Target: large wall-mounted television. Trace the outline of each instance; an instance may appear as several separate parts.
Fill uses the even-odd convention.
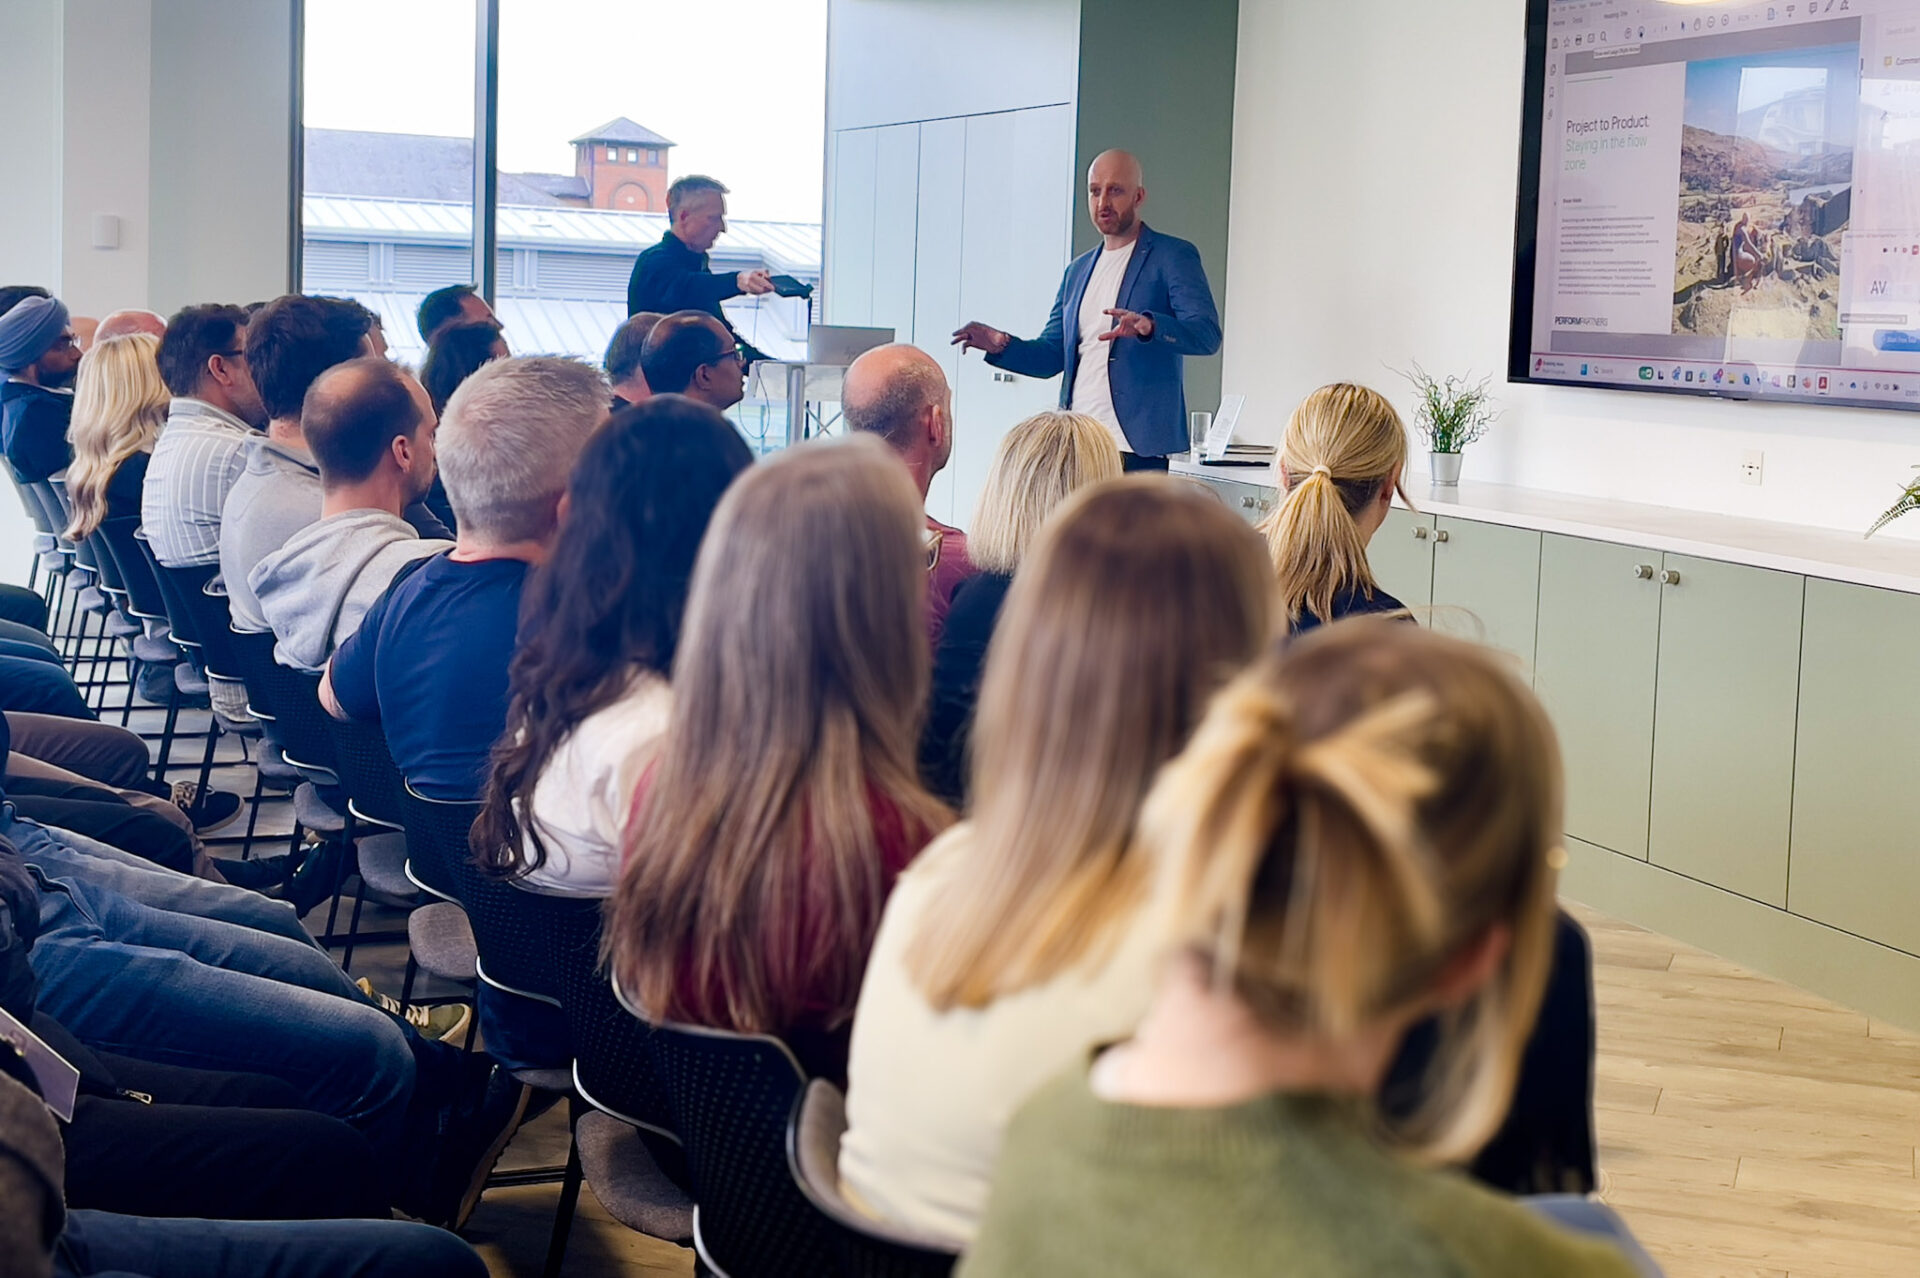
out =
[[[1920,0],[1772,0],[1766,3],[1704,3],[1685,0],[1529,0],[1526,80],[1509,371],[1510,380],[1805,403],[1920,410]]]

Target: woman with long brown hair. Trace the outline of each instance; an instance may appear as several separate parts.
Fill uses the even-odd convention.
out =
[[[1218,696],[1185,752],[1162,772],[1140,816],[1142,838],[1162,859],[1181,953],[1166,965],[1150,1009],[1129,1041],[1081,1059],[1014,1116],[964,1278],[1037,1273],[1267,1273],[1276,1267],[1325,1275],[1629,1276],[1634,1268],[1608,1243],[1566,1235],[1505,1197],[1435,1166],[1465,1161],[1505,1115],[1551,962],[1562,797],[1559,752],[1544,710],[1499,657],[1477,646],[1378,619],[1335,628],[1258,663]],[[1444,1078],[1415,1113],[1390,1117],[1373,1102],[1409,1028],[1437,1015],[1445,1026]]]
[[[1353,614],[1401,611],[1405,606],[1379,587],[1368,564],[1366,547],[1383,522],[1400,485],[1407,456],[1406,431],[1397,412],[1382,394],[1362,386],[1340,383],[1316,389],[1296,408],[1288,423],[1278,457],[1282,502],[1260,525],[1268,540],[1280,586],[1279,604],[1289,628],[1297,632]]]
[[[920,499],[899,459],[878,438],[858,437],[793,448],[739,477],[719,504],[698,557],[673,677],[673,707],[655,764],[642,780],[608,920],[615,976],[651,1018],[782,1036],[814,1074],[843,1076],[848,1024],[881,910],[899,872],[950,818],[916,778],[915,741],[928,678]]]
[[[138,515],[148,459],[167,414],[170,395],[157,367],[158,337],[138,332],[100,342],[82,358],[76,383],[74,406],[69,432],[74,458],[67,470],[66,483],[74,517],[65,535],[76,540],[89,536],[108,518]]]
[[[1005,1121],[1027,1094],[1093,1044],[1124,1035],[1144,1008],[1159,947],[1148,917],[1150,868],[1133,843],[1134,816],[1157,768],[1179,750],[1211,694],[1256,654],[1269,636],[1270,575],[1258,536],[1198,485],[1137,476],[1087,488],[1058,511],[1016,576],[987,664],[974,739],[972,818],[944,835],[902,879],[883,920],[856,1016],[842,1179],[857,1202],[887,1221],[964,1243],[982,1207]]]

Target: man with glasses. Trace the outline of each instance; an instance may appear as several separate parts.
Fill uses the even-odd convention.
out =
[[[723,412],[744,399],[747,356],[725,323],[700,310],[685,310],[667,316],[654,326],[643,344],[640,363],[647,385],[656,394],[679,393]]]
[[[186,308],[170,318],[158,352],[159,372],[174,398],[150,461],[142,496],[142,523],[156,557],[167,567],[194,567],[218,564],[221,517],[226,497],[244,471],[249,440],[266,424],[266,414],[246,361],[244,343],[248,315],[240,306],[203,305]]]
[[[24,298],[0,317],[0,399],[0,446],[13,469],[24,482],[39,482],[66,468],[72,458],[67,436],[73,401],[71,390],[81,356],[66,306],[55,298],[40,296]]]

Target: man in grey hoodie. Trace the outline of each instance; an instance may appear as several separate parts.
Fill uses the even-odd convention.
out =
[[[414,561],[452,548],[452,541],[419,538],[402,513],[428,491],[436,472],[434,438],[437,422],[426,393],[413,377],[384,359],[363,356],[322,372],[308,392],[299,417],[306,444],[319,468],[323,494],[320,520],[292,534],[283,547],[262,557],[247,578],[262,615],[278,639],[275,656],[283,665],[318,672],[401,570]]]

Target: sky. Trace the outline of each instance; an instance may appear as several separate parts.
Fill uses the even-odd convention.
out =
[[[679,144],[670,152],[671,174],[707,173],[730,186],[729,214],[742,219],[820,221],[823,155],[826,0],[730,0],[726,5],[672,4],[656,0],[501,0],[499,166],[508,171],[574,172],[571,138],[623,115]],[[305,0],[305,125],[317,127],[472,136],[474,0]]]

